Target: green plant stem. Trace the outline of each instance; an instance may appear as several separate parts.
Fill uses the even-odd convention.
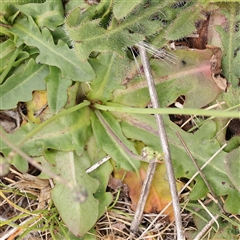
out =
[[[11,26],[3,23],[0,23],[0,33],[5,35],[9,37],[13,36],[12,35],[9,31],[8,28],[11,28]]]
[[[223,110],[213,110],[197,109],[185,108],[187,109],[169,108],[156,108],[158,109],[150,108],[136,108],[124,106],[120,106],[109,102],[110,103],[106,103],[106,105],[97,104],[97,103],[93,104],[93,107],[100,110],[107,111],[112,111],[129,113],[146,114],[172,114],[191,115],[195,115],[208,116],[215,117],[234,118],[240,118],[240,112],[234,111],[229,111],[233,108],[222,111]],[[240,104],[237,105],[233,107],[236,108],[240,107]]]
[[[64,110],[53,116],[40,124],[25,136],[17,145],[19,147],[21,147],[25,142],[31,138],[37,133],[41,130],[46,126],[54,121],[55,121],[61,117],[62,117],[80,109],[86,106],[89,106],[90,104],[90,102],[88,101],[84,101],[84,102],[66,110]]]
[[[0,84],[2,84],[5,78],[9,72],[12,67],[12,66],[18,55],[21,52],[22,48],[22,44],[21,46],[17,48],[12,56],[9,61],[7,65],[7,66],[3,72],[0,77]]]

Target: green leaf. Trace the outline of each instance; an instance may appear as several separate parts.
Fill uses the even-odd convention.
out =
[[[196,31],[195,22],[198,20],[204,20],[207,18],[202,14],[203,9],[200,3],[193,6],[188,8],[187,8],[181,12],[180,13],[178,17],[173,21],[172,25],[168,28],[166,36],[167,39],[171,40],[175,40],[180,39],[187,36],[187,35],[191,34]]]
[[[0,93],[1,91],[0,100],[0,109],[10,109],[16,107],[18,102],[23,101],[28,101],[32,99],[32,92],[35,90],[41,90],[45,89],[45,85],[44,80],[48,73],[48,66],[40,64],[36,64],[33,59],[30,59],[28,63],[22,72],[18,74],[14,74],[5,81],[0,87]]]
[[[151,35],[160,30],[163,26],[157,21],[152,21],[151,18],[156,12],[158,12],[167,5],[169,5],[174,1],[154,1],[150,4],[145,6],[141,5],[134,13],[128,16],[125,20],[118,23],[116,27],[112,28],[110,25],[108,29],[101,28],[100,24],[101,20],[98,19],[84,23],[78,25],[73,27],[68,25],[67,22],[73,17],[70,12],[67,18],[66,23],[66,29],[68,33],[70,38],[73,40],[75,48],[80,59],[85,60],[89,57],[89,54],[93,51],[105,52],[107,51],[116,52],[119,56],[123,56],[123,50],[127,48],[128,46],[132,46],[140,41],[144,40],[146,36]],[[74,19],[76,17],[74,14]]]
[[[17,10],[14,6],[14,5],[21,4],[25,4],[37,2],[38,3],[44,2],[46,0],[23,0],[25,1],[19,0],[8,0],[6,1],[1,1],[0,8],[0,21],[7,23],[6,19],[7,20],[9,20],[12,15],[14,15],[17,11]]]
[[[0,50],[1,48],[0,57],[0,73],[2,73],[2,72],[7,66],[7,60],[9,60],[14,52],[15,50],[15,46],[12,40],[9,39],[1,43],[0,44]]]
[[[235,149],[229,153],[227,155],[224,161],[226,170],[227,173],[235,188],[240,192],[240,156],[240,147],[236,148],[238,149]]]
[[[112,195],[110,192],[106,192],[107,187],[110,175],[111,175],[113,168],[113,167],[110,161],[107,161],[89,174],[92,178],[97,179],[99,182],[99,186],[95,193],[94,192],[94,197],[99,201],[98,212],[98,218],[99,218],[105,213],[106,209],[111,203],[113,199]],[[89,140],[87,142],[85,146],[86,151],[85,149],[81,156],[76,156],[74,157],[80,161],[81,161],[81,165],[82,169],[86,170],[88,168],[92,166],[96,163],[101,159],[105,157],[106,157],[106,153],[102,150],[99,151],[97,144],[94,137],[92,135]]]
[[[76,105],[77,98],[79,86],[80,84],[81,83],[77,82],[76,83],[72,85],[72,86],[67,89],[68,97],[67,104],[65,106],[66,109],[68,109]]]
[[[27,173],[27,172],[29,169],[29,165],[27,161],[18,155],[16,155],[12,160],[11,165],[12,165],[22,173]],[[9,155],[10,150],[9,150],[6,155],[6,157],[8,153]],[[35,159],[36,161],[38,160],[36,159]]]
[[[81,154],[83,150],[85,142],[89,135],[90,115],[90,111],[88,107],[84,107],[65,116],[59,118],[55,121],[51,122],[40,131],[36,133],[33,137],[24,143],[22,150],[29,155],[34,156],[40,156],[45,149],[54,149],[64,151],[71,151],[76,150],[77,154]],[[28,134],[35,129],[38,125],[29,122],[12,134],[9,134],[9,139],[14,142],[20,142],[24,136]],[[9,147],[5,143],[1,143],[0,149],[6,156],[10,151]]]
[[[140,161],[132,158],[128,153],[126,149],[132,153],[137,154],[136,150],[134,147],[132,142],[126,139],[121,130],[119,123],[114,119],[112,115],[108,113],[103,113],[101,120],[94,114],[91,115],[92,126],[94,135],[96,139],[97,146],[101,146],[106,153],[111,156],[118,165],[127,170],[134,171],[136,172],[140,165]],[[123,144],[125,148],[124,150]]]
[[[212,102],[222,90],[216,85],[211,76],[212,76],[210,60],[213,54],[210,50],[198,50],[186,49],[184,50],[178,50],[170,52],[175,56],[174,64],[168,65],[160,59],[153,59],[150,63],[153,70],[153,74],[157,92],[159,97],[159,101],[162,107],[166,107],[175,102],[178,97],[182,95],[185,95],[184,108],[200,108]],[[126,89],[116,89],[113,94],[114,98],[114,102],[129,106],[141,107],[145,107],[149,104],[150,100],[147,83],[144,78],[140,78],[137,76],[130,81],[126,86]]]
[[[230,82],[233,86],[233,87],[237,88],[239,83],[240,69],[239,67],[240,63],[240,55],[238,50],[240,47],[239,35],[239,31],[236,31],[237,26],[239,23],[240,18],[240,14],[238,10],[236,10],[240,8],[240,4],[236,2],[237,3],[230,3],[224,4],[224,7],[222,7],[223,13],[227,18],[224,22],[224,26],[216,26],[216,31],[220,34],[223,47],[223,53],[222,66],[223,72],[229,83]]]
[[[69,185],[70,183],[75,187],[72,189],[62,183],[56,182],[54,187],[52,191],[52,197],[53,201],[59,212],[61,217],[67,226],[74,235],[79,236],[83,235],[94,226],[98,218],[98,200],[93,197],[93,195],[96,191],[98,187],[99,182],[88,175],[82,167],[80,159],[75,159],[73,152],[63,152],[57,151],[55,155],[56,166],[54,167],[56,173],[61,177],[67,180]],[[77,201],[76,195],[80,194],[82,198],[87,198],[82,202]]]
[[[216,133],[216,125],[213,121],[209,121],[203,125],[195,134],[185,132],[172,122],[166,116],[164,120],[169,141],[174,167],[176,178],[184,177],[190,179],[197,171],[185,150],[180,141],[176,136],[176,132],[179,132],[185,143],[188,147],[199,167],[201,167],[220,147],[218,142],[214,137]],[[240,199],[240,194],[236,189],[231,187],[232,183],[229,178],[225,170],[224,161],[226,154],[222,151],[204,168],[203,172],[206,178],[216,195],[221,196],[228,195],[224,207],[228,212],[235,214],[240,214],[240,207],[236,204]],[[157,130],[156,124],[154,116],[149,116],[114,112],[113,115],[118,119],[122,121],[121,123],[122,131],[126,137],[141,141],[150,147],[158,151],[161,151]],[[203,197],[207,194],[208,190],[204,182],[199,175],[195,179],[196,183],[190,195],[190,199],[198,199]]]
[[[27,15],[32,17],[40,28],[46,27],[53,31],[60,25],[64,24],[64,14],[63,5],[61,0],[56,0],[54,1],[50,0],[46,0],[46,2],[42,3],[31,3],[23,5],[20,5],[16,6],[20,11]]]
[[[78,8],[82,9],[86,9],[86,10],[90,7],[89,3],[88,5],[86,1],[85,3],[85,0],[80,0],[76,1],[68,1],[65,6],[65,9],[66,13],[67,13],[74,10],[74,9]]]
[[[94,73],[91,67],[88,62],[81,62],[77,57],[73,49],[69,49],[67,45],[63,41],[59,40],[58,45],[55,45],[53,41],[52,36],[49,30],[45,28],[40,31],[36,24],[31,17],[21,19],[15,23],[12,29],[12,33],[18,37],[25,43],[30,46],[37,47],[40,51],[40,53],[36,60],[36,62],[44,63],[48,65],[58,67],[61,71],[63,77],[71,80],[80,81],[91,81],[94,77]]]
[[[127,59],[121,59],[114,53],[104,53],[99,55],[96,59],[90,59],[89,61],[96,73],[96,78],[92,81],[91,86],[91,90],[89,94],[88,95],[88,99],[98,101],[100,101],[104,103],[112,99],[112,91],[118,88],[121,88],[120,83],[126,73],[125,71],[124,73],[125,68],[129,62]]]
[[[129,1],[121,0],[115,0],[114,2],[113,9],[113,13],[116,18],[116,19],[120,19],[125,17],[129,14],[131,13],[131,12],[136,6],[142,2],[142,0]]]
[[[47,86],[48,104],[52,111],[57,112],[62,108],[64,107],[67,102],[68,94],[67,96],[67,91],[68,87],[70,87],[72,83],[72,81],[68,79],[64,79],[61,75],[61,71],[58,68],[50,66],[50,72],[49,74],[45,79]]]

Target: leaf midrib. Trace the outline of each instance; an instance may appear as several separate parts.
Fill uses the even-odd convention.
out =
[[[71,59],[64,57],[64,55],[59,54],[61,51],[58,52],[53,49],[56,47],[58,47],[59,51],[60,50],[59,46],[53,44],[53,42],[52,40],[50,44],[54,47],[52,48],[51,48],[43,41],[40,40],[43,38],[39,37],[38,39],[36,35],[34,35],[29,31],[28,31],[29,29],[23,27],[18,23],[16,23],[15,26],[17,26],[22,32],[26,33],[27,36],[29,36],[37,42],[40,44],[33,44],[31,40],[29,42],[29,40],[27,41],[25,37],[25,41],[28,42],[26,43],[32,46],[37,47],[40,51],[41,53],[41,47],[38,46],[41,45],[46,48],[50,50],[50,52],[52,52],[56,55],[63,59],[67,62],[69,62],[78,69],[80,68],[74,63],[76,62],[72,62]],[[42,34],[36,26],[36,25],[32,19],[33,18],[29,17],[30,21],[34,24],[38,31],[38,35],[39,33],[41,37],[42,36]],[[70,48],[69,50],[71,51]]]

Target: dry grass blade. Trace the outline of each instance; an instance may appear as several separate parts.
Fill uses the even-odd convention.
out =
[[[179,132],[176,133],[179,139],[189,156],[191,160],[195,166],[203,180],[211,193],[214,198],[214,200],[218,205],[223,212],[223,209],[220,203],[218,202],[217,197],[214,192],[207,180],[204,174],[199,167],[196,162],[192,155],[192,154],[185,143],[181,136]]]
[[[9,174],[1,180],[0,203],[1,210],[0,212],[1,218],[0,220],[1,224],[0,239],[2,240],[9,239],[39,239],[43,234],[48,237],[44,239],[49,239],[49,236],[46,228],[42,233],[40,229],[42,225],[45,221],[44,212],[47,213],[46,209],[49,204],[50,198],[50,192],[51,188],[48,180],[39,179],[38,177],[28,174],[22,174],[18,172],[11,168]]]
[[[112,240],[124,240],[132,238],[130,228],[131,224],[134,214],[133,210],[130,208],[131,204],[129,201],[129,198],[125,197],[122,195],[117,201],[114,207],[107,210],[104,216],[100,218],[95,227],[97,234],[97,239],[101,240],[105,239]],[[169,240],[176,239],[176,232],[175,225],[169,222],[166,215],[162,214],[163,215],[157,217],[157,214],[153,213],[148,214],[143,214],[141,223],[138,230],[138,237],[133,239],[152,239],[154,238],[158,240],[163,240],[161,239]],[[154,225],[151,225],[152,221],[156,218],[158,218]],[[144,233],[147,227],[148,231]],[[117,197],[115,192],[114,197]],[[148,228],[150,226],[152,227]]]

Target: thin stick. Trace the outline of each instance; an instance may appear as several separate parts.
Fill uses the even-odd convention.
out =
[[[145,230],[140,237],[140,238],[143,237],[146,232],[154,225],[157,220],[170,205],[173,202],[169,202],[162,210]],[[212,157],[208,160],[207,161],[200,169],[203,170],[217,155],[225,148],[227,144],[224,144],[221,148],[214,153]],[[180,197],[180,195],[189,185],[193,180],[199,173],[200,172],[196,172],[191,178],[184,186],[179,192],[178,194]]]
[[[30,157],[25,153],[17,146],[11,141],[5,135],[0,128],[0,135],[3,140],[12,150],[13,151],[18,154],[23,158],[29,163],[33,166],[40,170],[41,171],[45,173],[56,181],[60,182],[64,184],[65,184],[72,189],[72,185],[70,185],[68,181],[60,177],[56,174],[38,163],[37,161]],[[8,157],[11,158],[11,154],[12,155],[15,153],[11,152]]]
[[[157,164],[157,159],[155,158],[153,158],[150,162],[147,170],[145,180],[144,180],[140,196],[138,202],[138,203],[134,216],[133,220],[132,220],[130,229],[131,231],[134,235],[136,234],[141,221],[144,209],[147,199],[151,185],[153,179]]]
[[[168,178],[172,199],[175,218],[177,234],[177,239],[179,240],[183,240],[184,238],[180,211],[180,207],[175,179],[170,152],[169,146],[162,116],[158,114],[155,114],[155,116],[158,128],[158,132],[163,152]],[[141,60],[143,65],[144,72],[148,85],[149,93],[150,95],[153,108],[160,108],[160,106],[153,78],[152,76],[150,67],[147,55],[145,48],[140,44],[139,48]],[[157,162],[152,164],[148,166],[152,168],[156,167]]]
[[[108,154],[107,156],[103,158],[93,165],[86,170],[86,173],[89,173],[96,169],[111,158]]]

